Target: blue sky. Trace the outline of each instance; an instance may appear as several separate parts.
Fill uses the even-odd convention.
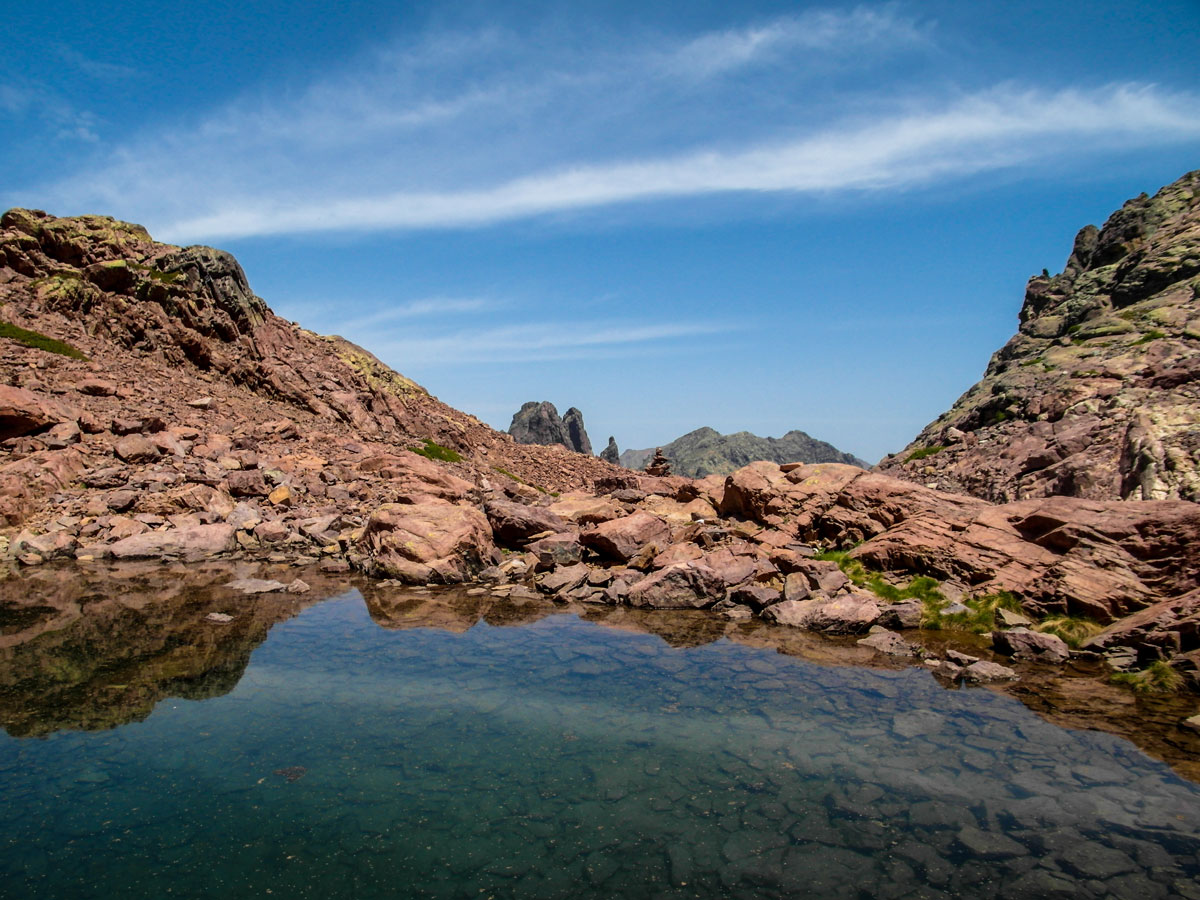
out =
[[[98,212],[143,223],[162,241],[219,245],[239,256],[255,289],[279,313],[312,329],[353,339],[448,402],[504,429],[522,401],[544,399],[581,409],[595,444],[614,434],[622,448],[656,446],[701,425],[775,435],[796,427],[870,460],[899,449],[981,375],[989,355],[1011,335],[1028,275],[1061,268],[1076,231],[1142,191],[1151,192],[1200,164],[1200,2],[744,3],[196,3],[181,7],[136,1],[106,6],[51,1],[7,10],[0,75],[0,205],[38,206],[59,215]]]

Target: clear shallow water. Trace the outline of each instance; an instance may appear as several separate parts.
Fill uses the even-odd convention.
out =
[[[561,614],[518,627],[476,625],[465,632],[380,629],[357,592],[313,606],[271,630],[231,693],[201,701],[166,699],[145,720],[100,732],[61,732],[37,739],[0,738],[0,893],[7,897],[854,897],[1200,897],[1200,791],[1120,738],[1058,728],[1001,693],[944,690],[925,672],[826,667],[725,641],[674,650],[657,637],[607,629]]]

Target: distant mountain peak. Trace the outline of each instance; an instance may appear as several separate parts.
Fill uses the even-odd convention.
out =
[[[813,438],[803,431],[791,430],[780,438],[758,436],[746,430],[724,436],[712,427],[702,426],[661,447],[664,455],[671,461],[673,473],[693,477],[703,477],[714,474],[726,474],[751,462],[762,460],[780,463],[793,462],[815,463],[822,462],[846,463],[866,468],[868,464],[851,454],[845,453],[830,444]],[[642,469],[654,453],[654,448],[642,450],[627,450],[620,455],[621,464],[632,469]]]

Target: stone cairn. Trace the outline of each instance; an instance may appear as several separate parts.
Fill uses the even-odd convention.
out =
[[[664,456],[661,448],[656,448],[654,456],[644,470],[646,474],[653,476],[669,476],[671,473],[670,461]]]

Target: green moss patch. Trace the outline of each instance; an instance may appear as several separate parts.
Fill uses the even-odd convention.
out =
[[[76,348],[66,343],[37,332],[25,329],[6,322],[0,321],[0,337],[11,339],[27,347],[61,355],[71,358],[86,361],[87,357]]]
[[[443,446],[429,439],[424,439],[422,447],[408,448],[413,452],[433,460],[454,463],[460,462],[463,457],[452,449]]]
[[[920,448],[915,450],[906,457],[905,463],[921,460],[939,453],[945,449],[944,444]]]
[[[1143,345],[1157,339],[1161,339],[1167,337],[1166,333],[1157,329],[1150,329],[1144,333],[1141,337],[1132,343],[1133,346]]]

